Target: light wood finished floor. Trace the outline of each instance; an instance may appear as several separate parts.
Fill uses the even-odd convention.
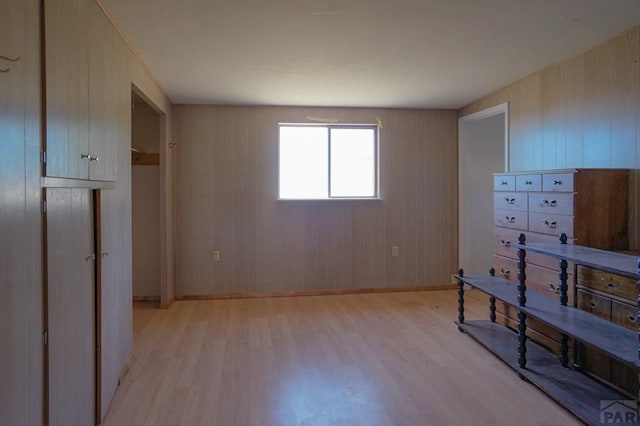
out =
[[[176,303],[168,310],[154,309],[152,304],[136,304],[134,311],[135,337],[134,364],[120,386],[105,421],[105,425],[218,425],[231,426],[254,425],[563,425],[579,424],[574,418],[466,335],[459,333],[453,322],[457,315],[456,291],[446,291],[207,301],[185,301]],[[487,305],[468,297],[467,318],[486,317]]]

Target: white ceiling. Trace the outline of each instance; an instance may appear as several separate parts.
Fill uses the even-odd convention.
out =
[[[594,45],[640,23],[640,0],[221,0],[101,0],[174,103],[335,106],[458,108],[517,79]]]

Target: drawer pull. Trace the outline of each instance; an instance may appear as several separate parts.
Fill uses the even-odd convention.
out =
[[[557,205],[557,200],[551,200],[553,201],[545,200],[543,202],[543,206],[554,207]]]
[[[515,223],[516,218],[514,217],[512,217],[506,216],[506,220],[510,223]]]
[[[637,320],[636,316],[629,314],[626,318],[631,322],[635,323]]]
[[[597,303],[593,300],[591,300],[589,304],[591,308],[595,308],[597,307]]]
[[[510,247],[510,241],[501,240],[500,244],[505,247]]]
[[[501,180],[501,185],[504,186],[508,185],[508,182],[503,180],[502,182]]]
[[[608,288],[611,289],[616,289],[619,287],[617,283],[611,281],[607,281],[605,278],[601,278],[602,283]]]
[[[557,225],[557,222],[554,221],[550,222],[545,220],[544,222],[544,226],[549,227],[547,228],[555,229]]]
[[[506,269],[502,268],[501,267],[500,272],[503,276],[508,276],[510,275],[510,271],[508,270],[504,270]]]
[[[532,185],[532,181],[528,180],[526,182],[525,180],[525,185]]]
[[[562,181],[560,180],[554,180],[553,184],[554,186],[561,185],[562,185]]]
[[[554,293],[559,294],[560,294],[560,289],[555,287],[550,281],[548,284],[548,290],[549,290]]]
[[[510,198],[506,197],[505,200],[507,204],[511,204],[511,205],[515,204],[515,198]]]

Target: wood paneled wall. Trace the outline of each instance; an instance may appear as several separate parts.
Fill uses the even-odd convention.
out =
[[[40,164],[41,136],[40,83],[41,73],[39,27],[41,2],[37,0],[0,0],[0,54],[21,57],[20,61],[11,65],[11,72],[0,74],[0,250],[0,398],[0,424],[16,426],[44,424],[43,324],[42,233]],[[117,141],[118,175],[114,190],[103,190],[102,207],[103,250],[110,254],[105,258],[102,293],[102,415],[107,410],[118,383],[118,377],[132,354],[131,225],[131,92],[133,84],[166,118],[163,137],[166,142],[170,133],[171,103],[113,27],[107,25],[104,37],[113,39],[108,72],[118,74],[118,83],[112,96],[117,96],[118,114],[105,123],[113,132]],[[172,223],[172,188],[171,153],[167,142],[160,147],[161,160],[168,170],[162,172],[163,215]],[[165,275],[163,295],[166,301],[171,298],[173,273],[171,268]],[[165,258],[171,259],[171,240],[173,226],[167,226],[166,234],[167,242],[162,248]],[[70,15],[64,19],[75,19]]]
[[[43,322],[41,198],[40,181],[40,116],[38,10],[39,0],[0,0],[0,55],[22,58],[14,63],[3,62],[0,68],[10,68],[10,72],[0,73],[0,425],[41,425],[43,418],[43,351],[42,340]]]
[[[176,144],[176,295],[242,294],[365,288],[448,285],[457,265],[457,116],[456,111],[261,107],[183,106],[173,106],[174,140]],[[344,123],[383,123],[380,145],[381,200],[344,201],[278,201],[278,122],[307,122],[306,116],[335,118]],[[221,262],[213,262],[211,251],[221,250]],[[391,246],[399,246],[400,257],[391,257]]]
[[[553,65],[486,96],[466,106],[459,111],[462,116],[509,101],[510,137],[510,166],[512,171],[565,168],[570,167],[599,168],[627,168],[634,169],[631,180],[630,244],[632,249],[640,250],[640,211],[637,206],[640,195],[640,74],[638,63],[640,39],[640,28],[636,27],[591,49]]]

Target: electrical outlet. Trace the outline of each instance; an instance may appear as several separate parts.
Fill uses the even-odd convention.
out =
[[[212,261],[217,262],[221,261],[220,260],[220,251],[218,250],[213,250],[212,253]]]
[[[399,255],[399,247],[397,246],[392,246],[391,248],[392,256],[394,257],[398,257]]]

